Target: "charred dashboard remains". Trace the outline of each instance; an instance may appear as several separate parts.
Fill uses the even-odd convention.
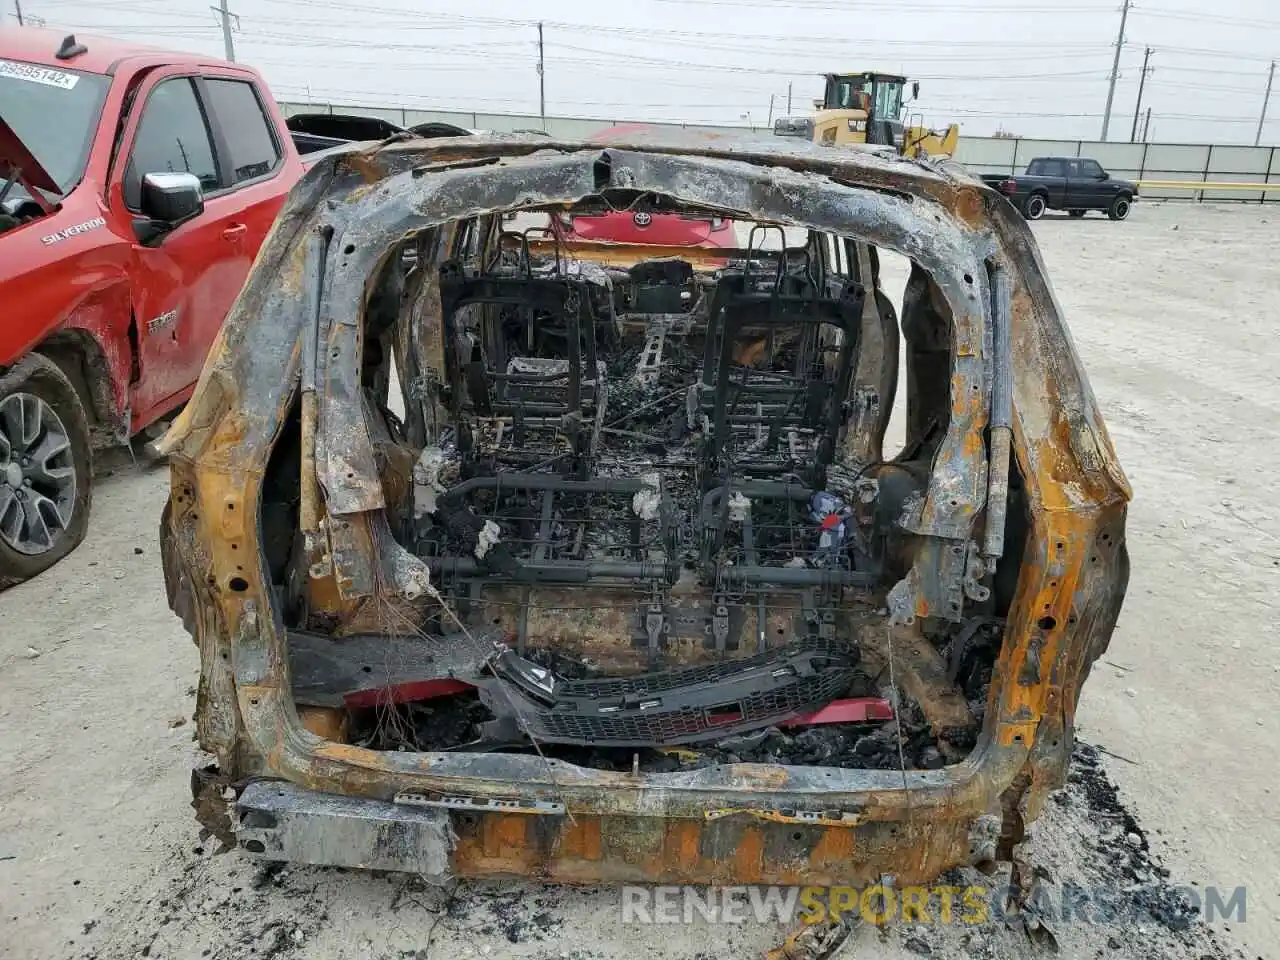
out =
[[[812,881],[890,871],[920,879],[1013,842],[1070,753],[1070,716],[1082,677],[1108,636],[1123,590],[1123,483],[1095,414],[1071,356],[1021,223],[964,177],[869,154],[842,156],[772,143],[767,154],[463,139],[328,159],[294,195],[188,412],[171,437],[175,484],[163,541],[171,596],[202,644],[202,741],[236,777],[280,776],[306,788],[414,810],[448,810],[466,871],[495,872],[489,833],[503,816],[569,816],[519,854],[552,876],[713,879],[738,834],[803,823],[819,832],[730,875],[749,881],[785,877],[798,856]],[[597,233],[615,217],[672,237],[682,222],[733,224],[737,247],[585,241],[564,227],[585,216]],[[881,278],[881,250],[905,254],[911,265],[899,318]],[[623,821],[644,824],[658,860],[602,854],[601,842],[643,842]],[[896,402],[906,429],[900,449],[886,452],[886,431]],[[879,832],[916,809],[928,828]],[[298,857],[283,827],[261,835]],[[686,823],[698,842],[678,841],[666,821]],[[702,823],[725,818],[737,825],[721,838]]]

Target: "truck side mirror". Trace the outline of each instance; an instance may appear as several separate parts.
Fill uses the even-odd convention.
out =
[[[1109,173],[1104,170],[1100,170],[1094,175],[1096,180],[1107,180],[1109,177]]]
[[[201,214],[204,209],[203,191],[199,179],[191,173],[165,172],[147,174],[143,177],[139,204],[143,216],[134,219],[133,225],[136,238],[144,246],[157,246],[166,234],[185,222]]]
[[[174,227],[202,213],[204,208],[203,192],[199,179],[192,173],[148,173],[143,177],[141,195],[141,210],[144,215],[152,220]]]

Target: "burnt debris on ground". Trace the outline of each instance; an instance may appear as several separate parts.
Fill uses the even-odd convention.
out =
[[[1150,846],[1145,832],[1132,812],[1123,805],[1116,786],[1107,774],[1095,747],[1080,742],[1076,747],[1068,777],[1070,788],[1057,795],[1059,802],[1068,801],[1074,796],[1084,800],[1090,821],[1098,826],[1099,836],[1094,848],[1098,856],[1086,859],[1102,880],[1117,886],[1129,900],[1132,913],[1149,916],[1151,920],[1175,932],[1188,931],[1195,922],[1200,911],[1188,888],[1175,886],[1170,880],[1171,871],[1162,865]]]
[[[1180,886],[1153,850],[1137,817],[1125,805],[1103,765],[1098,747],[1077,743],[1065,786],[1051,795],[1053,801],[1035,824],[1020,852],[1020,867],[1034,879],[1022,896],[1012,897],[1011,864],[1006,861],[983,868],[959,867],[946,871],[935,882],[959,890],[984,890],[988,909],[983,923],[891,922],[883,927],[860,923],[845,951],[855,956],[874,949],[873,942],[892,943],[911,954],[958,960],[1047,960],[1051,958],[1141,958],[1145,960],[1247,960],[1242,950],[1227,943],[1221,921],[1210,925],[1201,910],[1202,895],[1192,886]],[[811,946],[829,942],[838,925],[827,921],[788,941],[787,960],[825,960],[836,955]]]

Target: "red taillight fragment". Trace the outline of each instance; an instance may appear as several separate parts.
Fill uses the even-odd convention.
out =
[[[893,709],[886,699],[876,697],[859,697],[833,701],[815,712],[793,718],[779,725],[787,728],[834,723],[859,723],[889,720],[893,718]]]
[[[345,695],[344,701],[347,708],[365,708],[430,699],[469,691],[475,689],[472,684],[450,678],[438,678],[424,681],[411,681],[394,685],[369,689]]]

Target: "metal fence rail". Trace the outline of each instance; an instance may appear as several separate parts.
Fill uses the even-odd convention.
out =
[[[1015,174],[1024,170],[1031,159],[1042,156],[1088,157],[1096,160],[1113,176],[1137,182],[1145,199],[1225,200],[1280,203],[1280,152],[1277,148],[1213,144],[1135,143],[961,136],[956,158],[976,173]],[[443,121],[467,128],[505,132],[533,129],[568,138],[585,137],[611,126],[632,121],[625,119],[547,117],[545,123],[539,115],[496,114],[321,103],[280,102],[285,115],[308,112],[348,112],[380,117],[406,127],[429,121]],[[651,123],[656,129],[682,129],[772,136],[772,129],[762,127]]]

